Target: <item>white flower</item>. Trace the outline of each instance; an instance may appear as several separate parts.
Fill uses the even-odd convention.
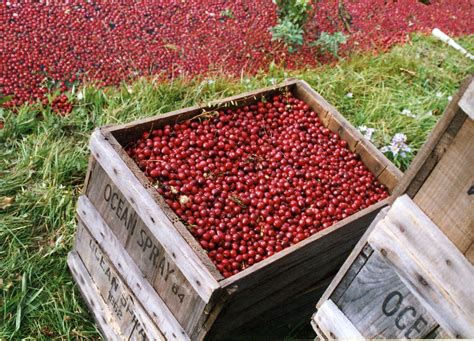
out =
[[[275,85],[277,82],[278,81],[274,78],[270,78],[269,81],[272,85]]]
[[[428,116],[433,116],[433,114],[432,110],[430,110],[425,114]]]
[[[436,96],[437,98],[441,98],[443,95],[443,93],[439,91],[436,93]]]
[[[78,92],[77,95],[77,99],[79,100],[83,100],[84,96],[83,92],[81,91],[82,92]]]
[[[209,79],[208,78],[207,83],[211,85],[215,83],[215,80],[211,79]]]
[[[373,128],[368,128],[367,126],[363,125],[364,126],[359,126],[358,129],[363,135],[366,138],[371,141],[372,141],[372,137],[375,131],[375,129]]]
[[[350,92],[346,94],[346,97],[351,98],[353,98],[353,94],[354,93]]]
[[[407,155],[407,153],[411,152],[411,148],[406,144],[407,138],[405,134],[401,133],[396,133],[393,137],[391,142],[390,145],[382,147],[380,150],[383,153],[390,152],[394,155],[392,156],[397,156],[399,153],[401,157],[405,158]]]
[[[452,101],[453,97],[452,96],[448,96],[448,102]]]
[[[417,116],[415,115],[410,111],[412,110],[407,109],[403,109],[401,113],[402,115],[413,118]]]

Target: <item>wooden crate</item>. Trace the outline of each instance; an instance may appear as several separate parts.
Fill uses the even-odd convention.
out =
[[[474,230],[473,188],[474,182],[474,154],[472,150],[474,143],[473,100],[474,84],[472,77],[464,83],[455,99],[450,103],[443,116],[396,189],[392,197],[398,197],[389,210],[385,208],[377,217],[342,267],[327,290],[319,301],[311,322],[318,335],[323,339],[336,338],[449,338],[457,337],[474,338],[474,288],[471,284],[474,280],[473,254]]]
[[[84,228],[107,256],[114,270],[122,280],[132,303],[137,301],[139,308],[132,311],[141,325],[151,321],[166,339],[217,339],[234,335],[266,336],[288,332],[288,327],[311,316],[313,309],[312,303],[319,298],[349,253],[381,208],[387,205],[389,199],[384,200],[351,216],[297,244],[226,279],[221,276],[198,243],[122,148],[144,132],[187,119],[218,108],[242,106],[288,91],[308,103],[330,130],[338,133],[361,158],[366,165],[391,192],[398,183],[402,173],[394,166],[332,107],[303,81],[291,80],[280,85],[236,96],[201,107],[193,107],[123,125],[98,129],[92,135],[90,145],[92,154],[85,187],[85,196],[80,199],[78,214]],[[91,280],[100,288],[100,281],[88,261],[89,254],[77,247],[70,259],[81,260]],[[122,326],[121,331],[127,335],[131,327]],[[86,222],[88,214],[98,217]],[[131,315],[126,323],[135,320]]]

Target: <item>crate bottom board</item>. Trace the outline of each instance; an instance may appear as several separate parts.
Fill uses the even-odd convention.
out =
[[[79,256],[76,251],[72,251],[68,254],[67,263],[70,271],[89,310],[92,314],[97,325],[103,337],[107,340],[114,340],[131,339],[131,337],[126,337],[119,332],[119,327],[108,306],[102,297]]]

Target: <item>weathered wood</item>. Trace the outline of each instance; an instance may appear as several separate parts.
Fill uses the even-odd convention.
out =
[[[468,249],[465,254],[467,260],[472,264],[474,264],[474,243],[472,243]]]
[[[465,253],[474,241],[474,194],[469,194],[471,189],[474,185],[474,121],[467,119],[454,138],[432,172],[414,197],[414,201],[458,248],[461,252]]]
[[[130,203],[98,163],[91,170],[92,176],[87,191],[87,197],[114,233],[120,243],[140,269],[143,275],[156,291],[185,330],[189,333],[197,326],[197,320],[206,303],[194,289],[189,281],[176,265],[173,258],[164,249],[160,242],[136,213]],[[195,311],[189,308],[195,306]],[[201,306],[201,310],[196,309]]]
[[[339,308],[362,334],[367,338],[386,338],[390,339],[409,338],[422,338],[435,327],[437,323],[403,283],[388,263],[377,253],[373,253],[366,262],[355,278],[336,303]]]
[[[388,212],[378,217],[378,221],[369,228],[317,305],[318,309],[330,298],[360,332],[365,337],[434,337],[439,338],[472,337],[474,330],[474,287],[467,284],[474,281],[473,261],[474,257],[474,214],[472,197],[474,185],[473,158],[472,148],[474,132],[472,120],[467,116],[460,99],[471,99],[465,90],[472,81],[470,76],[449,105],[427,141],[394,191],[390,201],[405,194],[409,195],[397,199]],[[372,254],[363,250],[376,249]],[[383,170],[378,179],[384,177]]]
[[[459,107],[471,118],[469,119],[474,119],[474,80],[472,80],[469,85],[462,97],[459,101]]]
[[[404,196],[396,200],[390,212],[369,237],[368,242],[388,260],[406,286],[412,291],[441,326],[453,336],[474,337],[474,287],[465,285],[453,279],[460,278],[467,283],[474,283],[474,268],[448,239],[408,197]]]
[[[95,250],[101,251],[101,256],[108,259],[112,267],[119,272],[125,287],[132,291],[146,312],[144,315],[149,316],[163,334],[169,340],[183,340],[188,339],[187,333],[178,322],[167,306],[157,294],[148,281],[144,280],[140,270],[130,257],[125,251],[122,246],[101,216],[87,198],[82,195],[79,199],[77,212],[80,220],[88,227],[87,231],[98,246]],[[137,309],[136,314],[140,314],[140,309]],[[88,257],[93,257],[90,252]],[[196,307],[198,312],[201,308]]]
[[[82,262],[102,299],[105,303],[112,316],[113,323],[118,325],[118,329],[122,339],[128,339],[129,336],[134,334],[146,339],[165,339],[160,330],[155,327],[147,313],[142,306],[135,298],[107,256],[103,252],[89,232],[83,222],[79,219],[78,226],[78,234],[75,244],[75,250]]]
[[[332,300],[327,300],[313,317],[319,328],[329,339],[354,339],[358,340],[365,339],[357,329],[337,307]]]
[[[316,306],[318,308],[327,300],[334,295],[333,301],[337,301],[355,277],[356,273],[361,269],[351,271],[352,264],[360,257],[362,257],[364,262],[370,256],[372,249],[368,247],[366,241],[369,235],[376,225],[385,215],[389,207],[383,207],[375,217],[363,235],[357,243],[349,256],[344,263],[339,269],[338,272],[318,302]],[[341,289],[337,288],[341,285]],[[368,248],[368,251],[364,251]],[[335,293],[337,289],[338,293]]]
[[[107,340],[121,340],[126,339],[119,331],[119,327],[106,304],[98,292],[96,287],[79,257],[75,251],[71,251],[68,255],[67,262],[69,268],[74,279],[78,285],[79,290],[93,316],[102,335]]]
[[[207,268],[203,266],[199,259],[188,244],[177,232],[171,222],[156,203],[153,198],[148,192],[144,191],[142,185],[129,169],[121,158],[116,157],[116,153],[112,147],[107,141],[100,131],[96,130],[91,137],[90,147],[93,155],[114,183],[120,190],[138,215],[150,229],[156,239],[160,241],[167,254],[172,256],[176,265],[190,282],[193,287],[205,302],[209,301],[213,293],[219,286],[217,282]]]

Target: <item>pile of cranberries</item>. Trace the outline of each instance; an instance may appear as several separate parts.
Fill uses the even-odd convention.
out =
[[[185,223],[221,273],[228,277],[282,250],[387,197],[387,190],[348,148],[347,142],[323,126],[316,113],[304,102],[286,94],[248,106],[208,113],[208,117],[179,123],[144,133],[140,139],[125,149],[156,186],[159,192],[174,211]]]
[[[128,0],[118,1],[19,1],[0,1],[0,99],[4,94],[13,96],[4,106],[16,106],[28,101],[45,101],[51,90],[62,92],[89,80],[98,85],[113,85],[142,76],[161,75],[173,79],[179,75],[197,76],[220,71],[240,77],[241,73],[253,73],[267,69],[273,61],[289,69],[313,66],[328,60],[327,55],[320,55],[320,49],[307,43],[315,40],[323,32],[343,31],[348,36],[348,43],[341,46],[341,53],[346,54],[352,50],[370,50],[389,47],[407,39],[407,34],[414,31],[430,32],[434,26],[452,35],[474,33],[474,21],[472,17],[473,0],[433,0],[428,7],[417,0],[379,0],[311,1],[312,7],[305,30],[305,45],[296,53],[290,54],[282,43],[273,40],[269,29],[278,23],[277,6],[271,1],[186,0],[181,1],[167,0],[140,2]],[[345,6],[350,33],[340,18],[341,3]],[[66,113],[70,111],[70,107],[59,100],[54,110]]]

